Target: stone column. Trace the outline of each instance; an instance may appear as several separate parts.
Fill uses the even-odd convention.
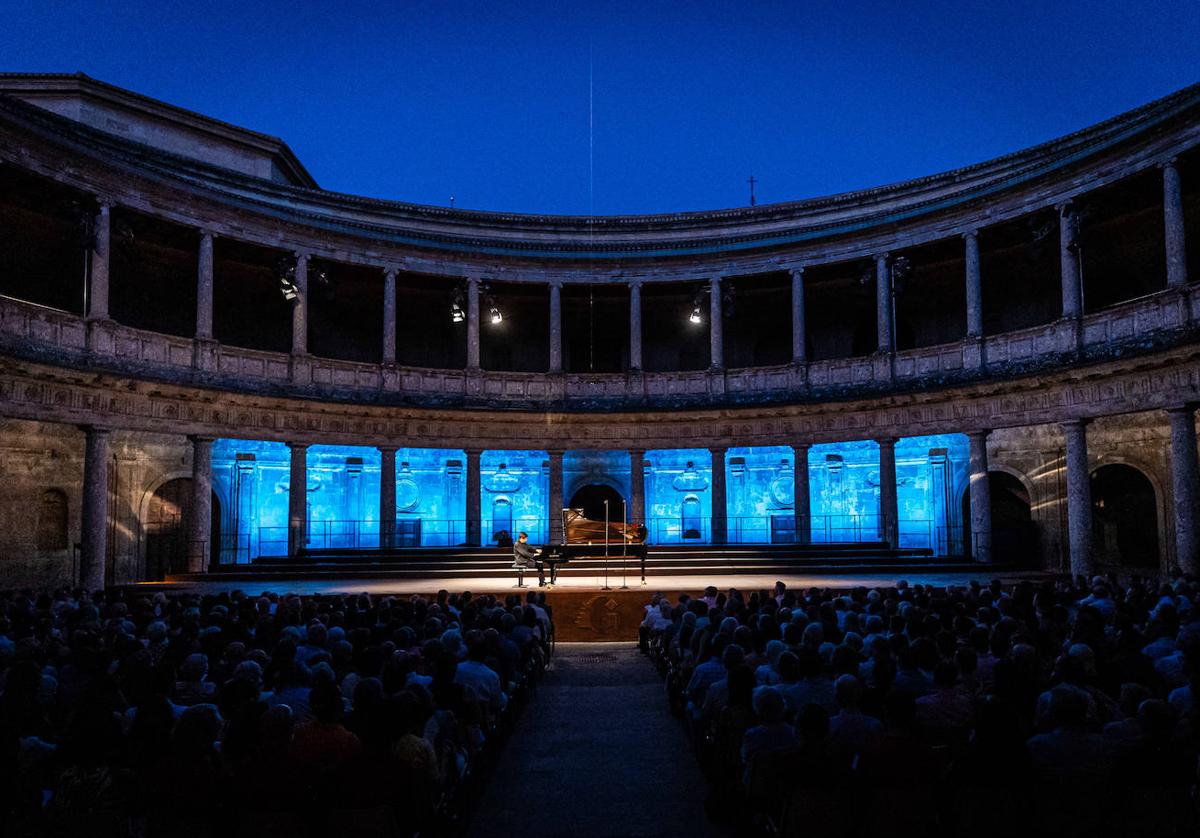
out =
[[[305,253],[297,253],[295,262],[294,285],[297,295],[293,301],[292,334],[292,355],[306,355],[308,351],[307,345],[308,339],[307,317],[308,287],[307,277],[309,255]]]
[[[889,353],[894,350],[893,329],[893,316],[892,309],[893,303],[889,256],[888,252],[875,256],[875,263],[877,306],[877,348],[880,353]]]
[[[549,328],[549,373],[559,373],[563,372],[562,353],[562,327],[561,304],[561,284],[557,282],[552,282],[549,287],[549,315],[550,319]]]
[[[641,449],[634,449],[629,452],[631,473],[631,492],[629,514],[629,523],[641,523],[646,524],[645,503],[645,477],[644,464],[646,451]]]
[[[397,315],[396,284],[397,270],[393,267],[387,267],[384,272],[383,307],[382,361],[383,365],[393,365],[396,361],[396,319]]]
[[[466,543],[470,546],[481,546],[481,541],[481,449],[466,449]]]
[[[93,240],[90,264],[90,277],[88,299],[87,320],[107,320],[109,316],[109,290],[111,223],[111,205],[105,201],[101,201],[93,223]]]
[[[468,277],[467,282],[467,367],[468,371],[478,371],[480,367],[480,317],[479,280],[475,277]]]
[[[1093,570],[1092,547],[1092,505],[1086,434],[1086,420],[1073,420],[1061,424],[1065,436],[1066,448],[1065,452],[1070,570],[1072,574],[1090,575]]]
[[[1072,202],[1068,201],[1059,206],[1060,230],[1060,262],[1062,305],[1062,318],[1078,318],[1082,313],[1082,293],[1078,244],[1078,222]]]
[[[379,515],[380,529],[380,548],[395,548],[396,521],[397,517],[396,502],[396,460],[397,448],[388,446],[378,448],[381,454]]]
[[[723,324],[722,307],[722,279],[714,276],[710,284],[710,366],[714,369],[724,369],[724,364]]]
[[[1186,242],[1181,180],[1176,160],[1173,158],[1162,165],[1163,177],[1163,201],[1167,272],[1167,283],[1169,287],[1181,287],[1187,285],[1189,280],[1186,256]]]
[[[792,362],[797,365],[804,364],[807,360],[804,281],[804,267],[800,267],[791,269],[792,333]]]
[[[195,335],[197,340],[211,340],[213,336],[214,238],[212,232],[202,231],[199,243]]]
[[[629,370],[635,372],[642,370],[642,312],[641,291],[642,285],[640,281],[630,282],[630,341]]]
[[[811,543],[811,506],[808,461],[810,446],[807,442],[791,446],[794,453],[794,504],[795,526],[797,543],[804,545]]]
[[[878,439],[879,455],[880,506],[879,533],[880,539],[887,542],[892,549],[898,548],[898,506],[895,457],[896,438]]]
[[[972,542],[970,546],[974,560],[980,562],[993,562],[992,548],[991,501],[988,468],[987,439],[990,431],[976,431],[968,434],[969,444],[969,489]]]
[[[214,547],[211,543],[211,517],[212,477],[211,454],[213,439],[199,436],[189,436],[192,446],[192,465],[191,508],[189,522],[187,553],[187,564],[189,573],[203,573],[208,569],[212,559]]]
[[[1197,459],[1197,444],[1195,426],[1195,407],[1190,405],[1168,410],[1171,435],[1171,467],[1176,557],[1176,563],[1184,573],[1197,574],[1200,570],[1200,536],[1197,529],[1200,525],[1200,470]]]
[[[562,523],[562,509],[564,505],[564,489],[563,464],[564,450],[549,450],[549,484],[547,516],[549,524],[547,532],[549,544],[560,544],[564,539]],[[613,514],[619,513],[619,510],[609,510]]]
[[[964,234],[965,252],[966,310],[966,333],[968,338],[978,338],[983,336],[983,316],[980,256],[977,231],[972,230]]]
[[[295,556],[306,547],[308,536],[307,503],[307,443],[287,443],[290,450],[289,495],[288,506],[288,556]]]
[[[723,447],[710,448],[712,460],[712,501],[711,544],[724,544],[728,540],[727,517],[726,460],[727,449]]]
[[[105,588],[108,524],[108,487],[109,429],[85,425],[84,481],[81,514],[81,536],[82,548],[79,572],[79,585],[90,592]]]

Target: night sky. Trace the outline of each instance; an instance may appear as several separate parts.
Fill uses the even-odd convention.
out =
[[[1063,135],[1200,80],[1200,7],[1195,0],[1064,2],[982,2],[602,3],[400,2],[82,3],[0,0],[0,70],[83,73],[227,121],[284,138],[323,188],[380,197],[476,209],[556,213],[643,213],[727,207],[748,204],[748,176],[756,176],[759,203],[797,199],[893,182],[984,160]],[[594,80],[594,193],[589,191],[589,62]]]

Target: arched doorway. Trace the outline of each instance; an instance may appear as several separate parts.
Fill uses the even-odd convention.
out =
[[[588,484],[578,489],[572,496],[568,504],[569,508],[580,508],[587,519],[603,521],[605,518],[605,501],[608,500],[608,511],[609,519],[614,522],[619,522],[623,520],[625,515],[624,507],[625,501],[621,494],[610,486],[602,484]]]
[[[1091,478],[1091,487],[1093,510],[1093,536],[1097,558],[1102,562],[1132,567],[1159,567],[1159,548],[1157,502],[1153,486],[1144,474],[1132,466],[1121,464],[1110,464],[1096,469]]]
[[[992,552],[994,560],[1033,566],[1039,562],[1036,527],[1032,520],[1030,495],[1024,484],[1014,475],[1000,471],[988,471],[992,530]],[[962,498],[962,511],[964,556],[972,559],[974,542],[971,525],[970,491],[965,489]]]
[[[167,575],[188,572],[188,543],[187,523],[190,513],[192,482],[190,478],[175,478],[164,483],[155,490],[148,503],[143,529],[145,537],[145,558],[146,578],[153,581],[164,579]],[[221,509],[219,500],[215,492],[211,495],[211,523],[209,549],[209,564],[218,564],[221,542]]]

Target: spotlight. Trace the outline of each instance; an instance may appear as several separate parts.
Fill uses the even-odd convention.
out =
[[[277,264],[276,269],[279,282],[279,289],[285,300],[290,301],[295,300],[298,295],[298,291],[295,285],[295,265],[285,258],[281,258]]]
[[[502,322],[503,318],[499,309],[493,304],[490,309],[491,324],[498,324]]]
[[[700,305],[694,305],[691,313],[689,317],[689,321],[694,324],[698,324],[702,322],[701,308]]]
[[[692,303],[692,310],[688,318],[690,323],[699,325],[702,321],[702,312],[706,295],[711,292],[711,286],[706,286],[698,289],[694,295]]]
[[[455,324],[462,323],[466,320],[465,305],[466,307],[466,286],[461,282],[455,286],[452,292],[452,299],[450,307],[451,322]]]

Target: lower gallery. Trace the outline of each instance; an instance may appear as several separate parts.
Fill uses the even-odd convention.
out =
[[[535,827],[546,834],[1196,834],[1200,661],[1200,483],[1195,408],[1200,401],[1200,89],[1192,87],[1066,137],[969,168],[831,198],[676,215],[581,218],[459,211],[322,191],[285,143],[81,75],[0,74],[0,816],[19,835],[257,835],[486,835]]]

